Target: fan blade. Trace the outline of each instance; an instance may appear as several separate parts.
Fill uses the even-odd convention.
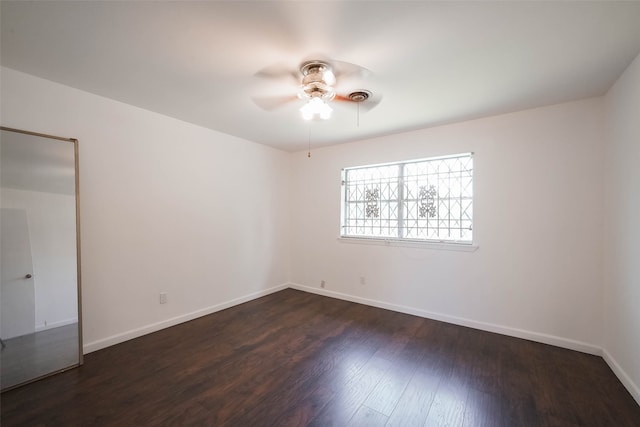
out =
[[[255,73],[255,76],[258,77],[272,79],[282,79],[293,82],[295,85],[299,85],[301,80],[301,76],[298,70],[292,69],[283,63],[279,63],[264,68]]]
[[[252,97],[253,102],[261,108],[267,111],[272,111],[284,106],[289,103],[299,99],[296,95],[289,95],[285,96],[280,96],[258,97]]]
[[[371,71],[364,67],[354,64],[342,61],[330,61],[331,66],[332,64],[334,74],[337,80],[352,79],[365,79],[371,76]]]

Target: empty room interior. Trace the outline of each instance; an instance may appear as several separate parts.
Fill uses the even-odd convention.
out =
[[[0,123],[2,130],[1,425],[424,426],[640,426],[640,8],[638,1],[460,1],[268,1],[222,2],[1,1]]]

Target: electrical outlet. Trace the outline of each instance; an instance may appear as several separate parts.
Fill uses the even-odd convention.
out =
[[[360,284],[362,285],[366,285],[366,277],[364,276],[360,276]]]
[[[321,283],[320,284],[321,288],[325,288],[326,283],[325,280],[321,280]]]
[[[159,300],[160,304],[166,304],[167,302],[167,293],[165,292],[161,292],[159,296]]]

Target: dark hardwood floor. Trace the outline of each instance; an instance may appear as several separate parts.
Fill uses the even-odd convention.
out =
[[[640,408],[600,357],[292,290],[286,290],[193,321],[86,355],[84,366],[1,394],[2,426],[185,425],[234,426],[550,426],[640,426]]]

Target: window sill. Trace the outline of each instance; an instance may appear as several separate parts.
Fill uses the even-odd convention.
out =
[[[338,241],[342,243],[388,246],[401,247],[407,247],[425,249],[442,250],[466,252],[474,252],[478,249],[477,245],[462,243],[439,242],[425,241],[415,241],[391,239],[373,238],[349,237],[339,237]]]

